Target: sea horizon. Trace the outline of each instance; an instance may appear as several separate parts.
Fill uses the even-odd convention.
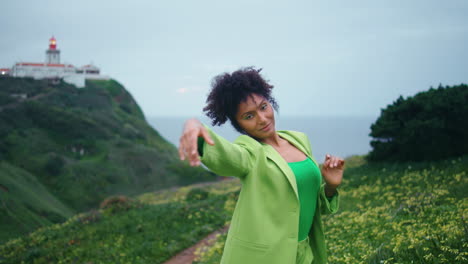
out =
[[[366,154],[371,150],[370,143],[371,137],[369,136],[371,124],[375,122],[378,117],[370,116],[287,116],[277,115],[276,120],[276,130],[293,130],[303,132],[308,136],[311,143],[312,153],[318,163],[323,163],[326,153],[344,158],[354,155],[362,155]],[[165,139],[177,147],[184,123],[187,119],[195,117],[205,124],[211,127],[216,133],[230,141],[234,141],[240,134],[233,128],[229,122],[221,126],[211,126],[210,120],[204,116],[194,116],[190,117],[178,116],[149,116],[147,119],[148,123]]]

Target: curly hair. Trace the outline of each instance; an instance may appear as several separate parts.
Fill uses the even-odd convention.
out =
[[[221,74],[213,78],[211,86],[213,86],[206,100],[207,105],[202,109],[211,120],[213,125],[220,126],[229,120],[235,129],[242,134],[246,134],[245,133],[236,120],[236,116],[239,104],[246,101],[252,94],[256,94],[265,98],[273,107],[277,112],[279,107],[277,103],[271,94],[271,92],[274,86],[269,84],[260,74],[261,68],[257,70],[253,67],[245,67],[231,73],[233,74],[225,73]]]

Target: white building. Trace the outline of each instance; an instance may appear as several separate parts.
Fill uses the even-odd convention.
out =
[[[57,49],[57,44],[56,40],[53,36],[49,41],[49,48],[46,52],[46,59],[45,63],[41,63],[19,62],[14,65],[9,72],[9,75],[15,77],[31,77],[35,79],[44,79],[48,78],[52,79],[59,78],[78,87],[85,87],[85,80],[90,79],[106,80],[110,79],[108,76],[100,75],[100,69],[93,65],[87,65],[77,68],[70,64],[60,64],[60,50]]]
[[[67,64],[57,64],[37,63],[19,62],[14,65],[11,70],[10,75],[17,77],[33,77],[34,79],[55,78],[62,78],[67,75],[76,74],[76,69],[73,65]]]

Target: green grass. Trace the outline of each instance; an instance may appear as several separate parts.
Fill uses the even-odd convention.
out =
[[[142,195],[129,206],[118,204],[95,211],[80,214],[71,218],[64,223],[41,228],[27,236],[12,240],[0,246],[0,263],[148,263],[161,263],[185,248],[189,247],[213,231],[222,227],[231,216],[233,210],[227,210],[231,201],[237,197],[238,192],[232,191],[233,186],[239,187],[238,182],[229,181],[215,184],[218,192],[208,192],[212,187],[189,186],[173,191],[172,195],[164,194],[166,201],[162,202],[155,202],[163,192]],[[209,193],[204,199],[191,199],[187,201],[187,196],[194,187],[197,191],[201,188]]]
[[[1,202],[0,213],[0,225],[7,228],[0,229],[0,237],[15,237],[42,226],[63,221],[72,216],[75,212],[60,201],[53,195],[32,175],[26,171],[20,169],[5,162],[0,162],[0,181],[3,186],[8,186],[7,189],[0,189],[0,198]]]

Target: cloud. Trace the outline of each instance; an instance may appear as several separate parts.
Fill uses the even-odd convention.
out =
[[[176,92],[180,94],[184,94],[188,92],[188,89],[186,88],[178,88]]]
[[[183,87],[176,89],[176,93],[178,94],[182,94],[182,95],[186,94],[195,93],[199,93],[205,91],[205,88],[201,86],[186,86],[184,87]]]

